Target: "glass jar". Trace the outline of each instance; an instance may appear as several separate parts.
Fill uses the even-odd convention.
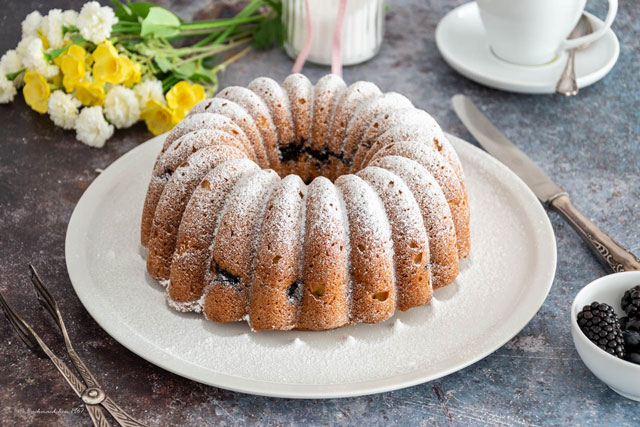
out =
[[[385,5],[383,0],[347,0],[342,31],[341,49],[342,65],[353,65],[369,60],[378,53],[383,38]],[[311,48],[307,60],[314,63],[324,65],[331,65],[333,40],[338,9],[339,0],[308,0],[311,18],[312,34]],[[282,19],[286,31],[285,38],[285,50],[292,59],[296,59],[305,44],[307,32],[307,18],[305,8],[305,0],[283,0],[283,10]]]

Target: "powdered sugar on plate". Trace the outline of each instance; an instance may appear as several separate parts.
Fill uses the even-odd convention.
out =
[[[549,290],[555,270],[555,242],[548,218],[533,196],[513,174],[486,154],[454,137],[450,138],[461,159],[467,179],[471,211],[471,256],[461,262],[460,273],[454,284],[436,291],[431,304],[399,313],[382,323],[373,325],[361,324],[324,332],[275,331],[251,332],[246,323],[215,324],[194,313],[178,313],[167,306],[163,287],[147,275],[139,241],[139,231],[142,207],[152,165],[162,145],[161,136],[128,153],[101,174],[82,197],[72,217],[67,235],[66,255],[70,276],[75,289],[86,308],[107,332],[128,348],[161,367],[208,384],[258,394],[298,397],[321,397],[355,395],[397,388],[440,377],[475,362],[505,343],[525,325],[540,307]]]

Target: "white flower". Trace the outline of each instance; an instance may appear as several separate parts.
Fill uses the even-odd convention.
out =
[[[24,64],[24,60],[29,43],[36,37],[30,36],[22,39],[18,44],[16,48],[16,52],[24,67],[26,67]],[[14,81],[14,86],[21,87],[24,83],[23,76],[24,78],[24,73],[21,73]]]
[[[49,43],[49,47],[53,49],[60,49],[63,45],[63,32],[62,28],[63,22],[62,11],[59,9],[52,9],[42,20],[41,27],[42,33],[47,39]]]
[[[116,85],[107,92],[104,103],[104,112],[107,119],[118,128],[127,128],[131,126],[140,119],[140,107],[134,91],[121,85]]]
[[[24,53],[21,57],[24,65],[27,69],[32,70],[42,75],[46,78],[50,78],[58,74],[59,68],[55,65],[49,64],[44,55],[42,40],[36,37],[29,38],[26,46],[21,46],[22,42],[18,45],[17,51],[20,52],[24,47]]]
[[[83,38],[97,44],[110,37],[112,28],[118,21],[113,10],[109,7],[101,7],[98,2],[93,1],[84,4],[77,19],[76,27],[77,26]]]
[[[57,90],[50,94],[48,102],[48,112],[51,119],[56,125],[65,129],[74,129],[79,113],[78,109],[81,105],[80,101],[70,94],[66,94],[63,90]]]
[[[7,79],[4,73],[0,73],[0,104],[9,103],[13,100],[17,92],[16,88],[12,82]]]
[[[135,85],[133,89],[138,100],[140,108],[145,108],[147,101],[154,99],[162,104],[167,104],[163,93],[162,84],[160,80],[153,79],[149,79]]]
[[[7,51],[0,60],[0,73],[4,76],[10,74],[15,73],[23,69],[23,65],[21,60],[19,56],[16,51],[12,49]],[[12,84],[16,87],[21,87],[23,82],[23,72],[21,74],[15,77]]]
[[[93,107],[87,107],[82,109],[76,121],[76,138],[80,141],[90,146],[98,148],[102,147],[105,143],[112,135],[114,131],[114,127],[107,122],[103,116],[102,108],[98,106]]]
[[[37,32],[40,28],[41,22],[43,18],[41,14],[37,11],[33,11],[25,17],[22,23],[22,38],[33,37],[37,35]]]
[[[16,51],[22,62],[24,63],[24,59],[23,59],[26,55],[27,48],[31,41],[38,37],[34,36],[28,36],[24,38],[17,44]]]
[[[78,12],[74,10],[65,10],[62,14],[62,21],[63,25],[67,27],[76,26],[78,16]]]
[[[22,69],[23,67],[22,61],[16,51],[12,49],[5,52],[5,53],[0,60],[0,68],[4,74],[9,74],[14,73]]]

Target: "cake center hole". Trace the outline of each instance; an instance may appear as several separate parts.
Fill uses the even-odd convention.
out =
[[[282,177],[291,174],[297,174],[306,184],[310,184],[316,177],[321,176],[325,177],[333,182],[344,172],[349,165],[344,158],[343,153],[334,153],[325,148],[321,150],[315,149],[308,139],[299,139],[279,146],[279,155],[282,166],[277,172]]]

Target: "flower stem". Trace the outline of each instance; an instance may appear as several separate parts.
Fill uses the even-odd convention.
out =
[[[251,37],[246,37],[248,38],[241,39],[227,43],[223,45],[219,45],[211,46],[205,51],[196,55],[184,59],[177,62],[175,66],[180,66],[198,59],[203,59],[225,51],[230,50],[236,47],[247,43],[251,41]]]
[[[252,15],[256,11],[264,4],[264,0],[252,0],[243,10],[238,13],[237,17],[243,17]],[[227,37],[234,31],[237,26],[234,26],[221,34],[215,39],[213,43],[214,45],[222,43],[225,39]],[[263,19],[267,17],[264,15],[258,15],[263,17]]]
[[[247,46],[246,48],[232,56],[226,60],[219,64],[215,66],[212,70],[213,71],[217,73],[217,72],[224,71],[227,66],[244,56],[253,48],[251,46]]]
[[[191,30],[212,29],[224,27],[235,26],[242,24],[257,22],[265,19],[265,15],[260,15],[251,17],[243,18],[236,18],[227,20],[195,21],[197,22],[187,23],[180,25],[180,30]]]

